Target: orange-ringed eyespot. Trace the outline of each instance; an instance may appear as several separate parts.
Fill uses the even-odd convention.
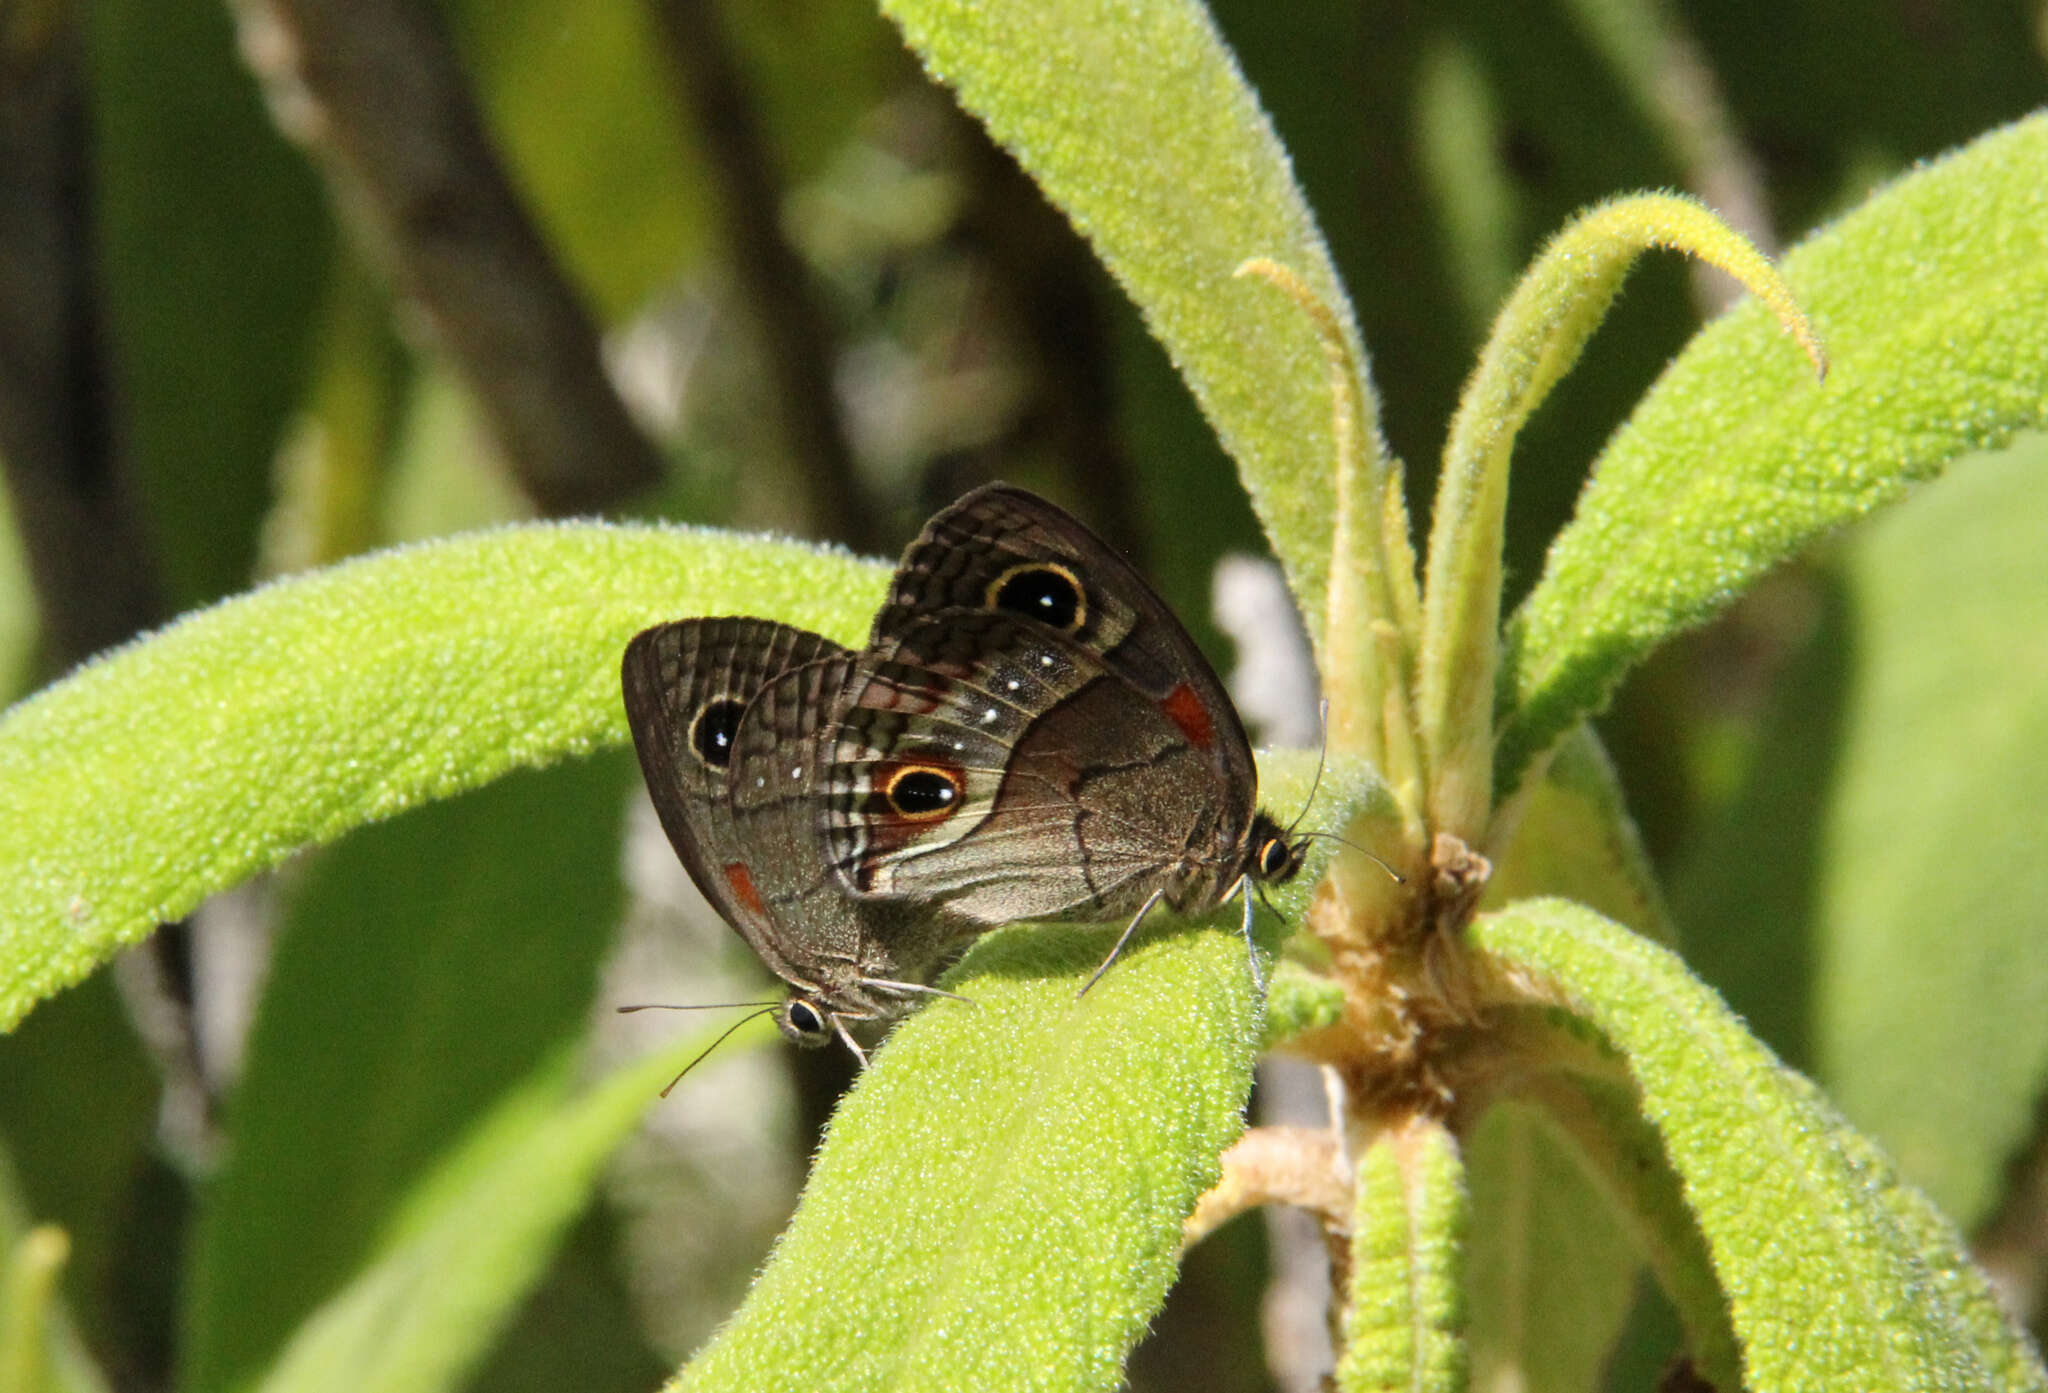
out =
[[[954,810],[962,791],[957,773],[933,766],[912,764],[899,767],[890,773],[882,789],[890,807],[899,816],[914,821],[930,821],[944,817]]]

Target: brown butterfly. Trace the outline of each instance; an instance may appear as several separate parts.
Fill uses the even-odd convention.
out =
[[[1163,601],[1129,564],[1067,512],[1018,488],[992,484],[935,515],[904,554],[864,650],[853,652],[817,635],[761,618],[702,618],[659,625],[635,636],[623,657],[624,705],[653,801],[669,838],[699,889],[792,991],[776,1015],[785,1036],[818,1045],[835,1033],[859,1054],[846,1021],[887,1021],[907,1012],[941,961],[964,937],[1013,920],[1130,920],[1098,977],[1155,904],[1195,915],[1243,893],[1249,941],[1252,883],[1284,881],[1301,867],[1301,847],[1255,803],[1256,773],[1243,725],[1214,672]]]

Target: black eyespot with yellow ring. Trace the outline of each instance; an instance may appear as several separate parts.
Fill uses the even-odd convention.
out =
[[[1033,562],[1012,567],[995,578],[986,589],[986,603],[989,608],[1015,613],[1065,632],[1079,632],[1088,620],[1086,592],[1075,572],[1063,565],[1051,562]]]
[[[705,705],[691,724],[689,742],[699,759],[711,767],[723,769],[730,765],[736,732],[745,708],[741,701],[728,697],[721,697]]]
[[[890,813],[909,822],[934,822],[949,816],[957,809],[964,794],[964,775],[957,769],[936,764],[904,763],[888,769],[878,783]]]

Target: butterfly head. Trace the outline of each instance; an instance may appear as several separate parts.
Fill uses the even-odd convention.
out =
[[[1246,836],[1246,857],[1243,873],[1255,882],[1277,884],[1286,882],[1299,872],[1303,863],[1304,845],[1291,837],[1290,832],[1263,810],[1255,814]]]

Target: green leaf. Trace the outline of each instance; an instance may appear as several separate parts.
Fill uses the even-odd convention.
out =
[[[446,8],[450,27],[474,76],[478,102],[548,244],[590,299],[600,320],[613,324],[635,312],[701,250],[712,191],[678,106],[652,8],[635,0],[582,0],[571,14],[543,0],[463,0]]]
[[[1185,0],[885,0],[883,7],[933,74],[948,84],[1069,217],[1144,314],[1238,466],[1318,643],[1322,639],[1337,520],[1331,386],[1322,343],[1308,315],[1268,286],[1234,277],[1247,258],[1267,257],[1291,271],[1327,310],[1362,380],[1364,352],[1329,256],[1271,126],[1201,6]],[[1361,486],[1376,485],[1384,465],[1377,446],[1376,407],[1361,379],[1360,446],[1371,455]]]
[[[1555,541],[1543,577],[1510,625],[1495,783],[1504,793],[1566,729],[1604,702],[1625,669],[1669,634],[1712,614],[1755,577],[1829,530],[1894,499],[1959,455],[1999,445],[2018,431],[2048,422],[2048,260],[2048,114],[2017,123],[1899,181],[1786,259],[1785,277],[1829,344],[1833,370],[1823,385],[1777,341],[1778,327],[1761,305],[1746,304],[1700,334],[1606,449],[1572,523]]]
[[[1998,1201],[2008,1160],[2026,1144],[2048,1069],[2048,955],[2041,952],[2041,904],[2048,899],[2048,839],[2032,810],[2048,807],[2048,573],[2042,566],[2043,519],[2048,519],[2048,437],[2032,436],[2004,454],[1964,460],[1936,483],[1849,537],[1825,567],[1823,618],[1803,653],[1780,678],[1747,785],[1715,822],[1674,884],[1674,899],[1698,946],[1698,966],[1777,1047],[1814,1072],[1854,1123],[1881,1139],[1905,1171],[1968,1229]]]
[[[1112,927],[1026,926],[1002,930],[979,943],[944,983],[974,1004],[934,1001],[897,1029],[837,1111],[796,1217],[743,1308],[681,1376],[680,1386],[700,1391],[788,1386],[829,1370],[834,1393],[868,1389],[1117,1388],[1125,1355],[1158,1308],[1177,1266],[1183,1219],[1219,1173],[1218,1155],[1237,1134],[1262,1025],[1234,904],[1207,929],[1173,924],[1162,915],[1084,996],[1075,995],[1113,941]],[[1389,796],[1368,768],[1332,764],[1317,798],[1318,815],[1345,821]],[[1298,807],[1314,776],[1316,756],[1297,751],[1261,762],[1263,799],[1272,807]],[[1297,919],[1331,844],[1320,842],[1306,871],[1273,896],[1284,920]]]
[[[233,17],[217,0],[110,0],[86,6],[91,70],[94,227],[121,407],[121,437],[141,484],[172,605],[183,607],[212,600],[248,584],[269,494],[273,455],[309,365],[310,332],[323,283],[331,233],[324,201],[309,166],[278,135],[236,50]]]
[[[1875,1153],[1799,1078],[1784,1068],[1673,955],[1584,908],[1561,901],[1532,901],[1480,919],[1472,928],[1473,943],[1540,994],[1554,993],[1602,1032],[1625,1057],[1706,1238],[1744,1350],[1746,1383],[1763,1393],[1806,1388],[1915,1389],[2048,1388],[2021,1335],[1998,1315],[1983,1281],[1955,1275],[1969,1264],[1956,1234],[1915,1207],[1916,1223],[1901,1223],[1895,1182],[1874,1177]],[[1994,1382],[1993,1368],[2022,1371],[2021,1381]]]
[[[1466,1387],[1468,1357],[1463,1338],[1466,1315],[1463,1252],[1471,1217],[1463,1163],[1456,1143],[1440,1125],[1419,1120],[1376,1138],[1358,1163],[1344,1347],[1338,1358],[1336,1385],[1345,1393],[1453,1393]]]
[[[1511,450],[1530,415],[1577,360],[1634,262],[1649,248],[1664,247],[1686,252],[1735,276],[1763,300],[1798,339],[1818,371],[1825,371],[1824,356],[1777,274],[1754,247],[1698,202],[1667,194],[1639,194],[1614,199],[1579,214],[1550,241],[1522,278],[1493,326],[1452,422],[1431,527],[1420,641],[1419,719],[1428,755],[1430,822],[1436,828],[1478,843],[1492,811],[1492,722]]]
[[[14,1172],[5,1154],[0,1152],[0,1390],[23,1393],[105,1393],[109,1385],[78,1336],[61,1298],[59,1279],[71,1256],[71,1238],[63,1228],[48,1222],[31,1225],[23,1197],[16,1192]]]
[[[522,527],[395,551],[276,584],[186,619],[90,665],[0,716],[0,1029],[13,1025],[32,1004],[213,893],[350,828],[486,782],[515,767],[535,766],[625,739],[617,666],[626,641],[641,626],[688,613],[743,612],[770,615],[848,640],[864,632],[887,573],[843,554],[704,531],[567,525]]]
[[[300,1321],[353,1272],[420,1175],[473,1119],[547,1058],[583,1036],[600,956],[608,948],[619,908],[619,841],[629,760],[623,754],[517,777],[365,831],[327,852],[283,887],[283,930],[249,1041],[247,1070],[227,1110],[228,1157],[204,1195],[185,1292],[180,1386],[195,1393],[240,1387],[271,1360]]]
[[[20,693],[28,680],[40,627],[35,596],[7,490],[0,489],[0,701],[10,700]]]
[[[1586,1026],[1564,1012],[1544,1007],[1546,1032],[1562,1028],[1572,1047],[1560,1051],[1560,1067],[1532,1077],[1520,1095],[1540,1107],[1549,1124],[1572,1140],[1577,1161],[1604,1191],[1609,1210],[1627,1222],[1631,1251],[1646,1258],[1670,1304],[1694,1369],[1717,1389],[1742,1387],[1740,1349],[1707,1247],[1656,1128],[1641,1112],[1641,1098],[1633,1088],[1608,1076],[1610,1057],[1603,1055],[1597,1069],[1575,1068],[1571,1056],[1586,1043],[1575,1035]],[[1658,1352],[1657,1363],[1664,1363],[1673,1341]],[[1624,1329],[1619,1335],[1625,1343],[1635,1331]],[[1610,1361],[1608,1386],[1616,1386]]]
[[[1660,942],[1673,943],[1676,937],[1650,861],[1628,811],[1614,767],[1592,726],[1582,724],[1564,738],[1540,781],[1527,791],[1513,839],[1501,854],[1485,890],[1484,907],[1495,908],[1519,899],[1552,896],[1573,899]]]
[[[80,1327],[98,1348],[113,1348],[134,1301],[120,1272],[125,1250],[133,1241],[125,1226],[149,1189],[144,1179],[157,1144],[161,1082],[153,1062],[144,1053],[108,973],[99,975],[53,1002],[0,1041],[0,1131],[28,1217],[62,1226],[72,1248],[65,1266],[65,1288]]]
[[[662,1085],[706,1039],[699,1036],[618,1071],[579,1099],[568,1099],[574,1051],[562,1052],[513,1089],[420,1182],[370,1261],[302,1326],[259,1385],[265,1393],[427,1393],[456,1387],[542,1272],[562,1231],[590,1201],[601,1166],[658,1097]]]
[[[1221,930],[1145,934],[1083,998],[1074,994],[1111,942],[1108,933],[1070,927],[1018,927],[990,936],[945,983],[975,1003],[933,1002],[895,1033],[836,1113],[797,1216],[743,1308],[685,1373],[679,1386],[695,1390],[785,1388],[828,1374],[834,1390],[1117,1388],[1125,1355],[1163,1298],[1177,1266],[1182,1219],[1218,1173],[1217,1156],[1239,1131],[1259,1025],[1242,938]]]
[[[1632,1304],[1641,1259],[1580,1162],[1538,1111],[1517,1103],[1501,1103],[1492,1108],[1465,1144],[1471,1210],[1467,1257],[1472,1384],[1480,1388],[1517,1387],[1531,1393],[1579,1393],[1594,1386]]]

